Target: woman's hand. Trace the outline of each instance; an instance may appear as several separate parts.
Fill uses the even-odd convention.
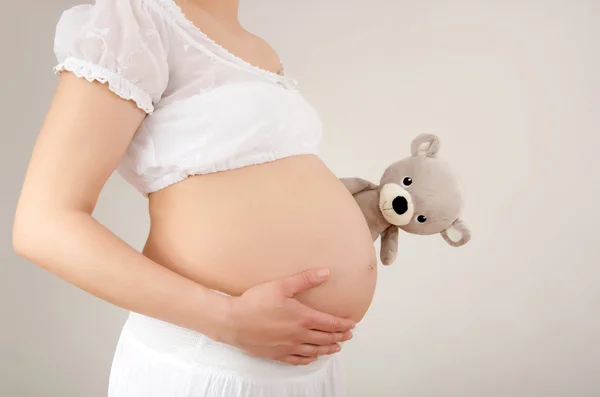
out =
[[[250,354],[296,365],[306,365],[316,360],[320,355],[333,354],[341,350],[338,342],[346,341],[352,337],[350,330],[356,325],[353,320],[340,318],[317,311],[304,305],[294,298],[296,294],[318,286],[327,280],[329,273],[326,269],[314,269],[283,279],[258,285],[248,290],[239,297],[231,298],[229,307],[228,320],[231,332],[222,338],[223,342],[240,348]]]

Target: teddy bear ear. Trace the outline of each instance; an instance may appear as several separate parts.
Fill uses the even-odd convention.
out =
[[[471,238],[471,234],[468,228],[461,219],[457,219],[454,223],[445,230],[441,232],[441,234],[445,241],[450,245],[454,247],[459,247],[469,242]]]
[[[440,145],[440,141],[438,137],[432,134],[421,134],[414,139],[411,146],[412,156],[415,157],[436,157],[439,150]]]

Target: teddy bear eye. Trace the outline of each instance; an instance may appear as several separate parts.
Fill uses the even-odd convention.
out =
[[[420,223],[425,223],[427,221],[427,217],[423,215],[419,215],[417,218],[417,221]]]
[[[412,178],[408,177],[405,177],[402,182],[404,186],[408,187],[409,186],[413,183],[413,182]]]

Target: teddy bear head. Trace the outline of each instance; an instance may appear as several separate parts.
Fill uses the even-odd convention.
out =
[[[440,146],[440,142],[437,136],[428,134],[421,134],[414,139],[411,146],[412,156],[398,161],[390,165],[385,171],[381,179],[379,187],[379,208],[386,221],[409,233],[421,235],[428,235],[440,233],[446,242],[453,246],[460,246],[466,244],[470,239],[470,231],[460,218],[460,214],[464,203],[464,197],[458,178],[446,162],[437,156]]]

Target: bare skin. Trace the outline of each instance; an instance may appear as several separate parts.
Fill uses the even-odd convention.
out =
[[[295,294],[319,285],[328,278],[318,278],[316,270],[256,286],[237,298],[223,296],[156,263],[129,246],[93,218],[92,213],[100,193],[144,117],[144,113],[133,104],[114,95],[105,86],[79,79],[70,74],[63,74],[37,140],[26,175],[16,212],[13,230],[13,244],[16,252],[34,263],[97,297],[123,308],[196,330],[212,338],[241,348],[253,354],[294,364],[307,364],[315,360],[315,355],[331,354],[339,349],[337,342],[348,340],[356,322],[322,313],[303,305],[293,298]]]
[[[186,16],[190,20],[197,26],[201,26],[203,32],[216,42],[233,54],[262,69],[275,73],[279,73],[281,68],[281,62],[276,52],[266,41],[243,28],[238,18],[239,0],[180,0],[176,1]]]
[[[330,283],[329,277],[340,272],[325,270],[325,276],[319,276],[319,268],[333,266],[328,263],[316,263],[298,268],[298,272],[279,274],[274,278],[240,288],[238,296],[226,296],[216,293],[202,283],[202,277],[190,277],[180,268],[162,261],[170,252],[149,242],[143,255],[125,243],[93,218],[92,214],[101,190],[119,162],[145,115],[134,103],[117,97],[101,84],[88,82],[65,72],[61,77],[34,149],[18,203],[13,232],[13,244],[16,252],[34,263],[84,290],[119,307],[198,331],[214,339],[240,348],[251,354],[297,365],[310,364],[319,356],[339,352],[339,343],[350,339],[357,319],[350,319],[348,315],[332,315],[330,310],[316,309],[311,294]],[[237,20],[238,1],[234,0],[178,1],[188,17],[196,23],[202,22],[203,30],[232,53],[263,69],[278,72],[280,62],[277,56],[265,42],[244,30]],[[156,233],[162,231],[156,217],[166,214],[158,204],[160,198],[178,197],[173,192],[196,183],[192,178],[149,199],[155,210],[151,217]],[[370,258],[371,253],[365,249],[365,258]]]
[[[308,268],[326,263],[332,277],[326,285],[297,295],[297,299],[315,309],[360,322],[370,305],[376,284],[377,262],[371,236],[362,213],[348,190],[317,156],[301,155],[225,172],[193,176],[149,195],[151,227],[144,254],[166,267],[203,285],[233,295],[239,295],[254,285],[300,272]],[[237,19],[237,1],[202,2],[189,0],[178,3],[186,17],[212,39],[235,55],[263,69],[276,72],[280,62],[274,50],[262,40],[244,30]]]

